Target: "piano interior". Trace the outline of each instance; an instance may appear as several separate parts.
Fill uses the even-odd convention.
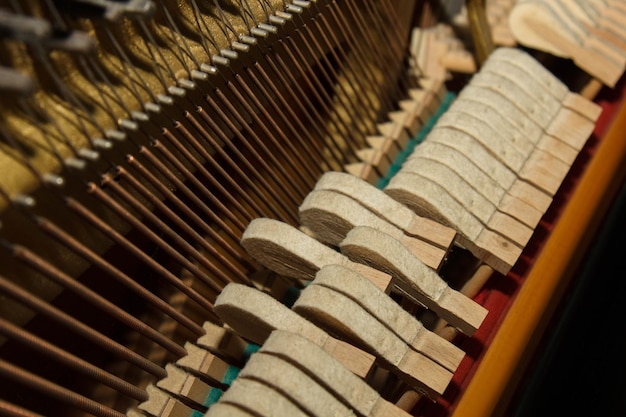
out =
[[[582,261],[622,181],[626,148],[622,74],[626,63],[626,8],[619,1],[429,0],[1,0],[0,17],[0,416],[206,416],[355,415],[485,416],[506,414]]]

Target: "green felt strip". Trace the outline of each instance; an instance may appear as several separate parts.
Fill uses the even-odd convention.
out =
[[[229,366],[222,380],[222,382],[226,385],[230,386],[234,380],[238,375],[240,371],[240,368],[233,366]]]
[[[289,287],[286,292],[282,300],[282,303],[287,306],[291,308],[300,295],[301,289],[296,287]]]
[[[248,344],[245,349],[244,352],[244,356],[246,360],[254,353],[258,351],[260,347],[259,345],[253,344]]]
[[[223,393],[223,391],[219,389],[215,388],[211,388],[209,394],[205,400],[204,405],[208,407],[213,404],[217,402],[221,397]]]

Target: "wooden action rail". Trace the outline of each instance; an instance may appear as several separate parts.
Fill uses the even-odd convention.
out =
[[[327,390],[365,416],[406,415],[402,408],[382,399],[378,393],[361,379],[364,375],[354,374],[341,362],[348,358],[354,363],[355,355],[325,342],[321,348],[318,344],[320,331],[300,318],[297,325],[294,316],[285,315],[286,308],[268,296],[246,286],[234,284],[227,287],[222,298],[216,304],[217,312],[238,331],[206,322],[207,333],[195,342],[184,345],[188,354],[166,368],[167,377],[147,389],[149,400],[139,405],[138,409],[153,415],[182,417],[196,415],[194,409],[208,407],[208,415],[219,416],[236,408],[237,413],[248,411],[266,416],[278,416],[295,406],[307,408],[314,415],[322,417],[326,415],[328,406],[339,407],[342,415],[354,415],[328,396]],[[373,284],[361,275],[337,264],[321,268],[298,309],[308,305],[316,308],[328,302],[330,310],[348,315],[351,319],[341,319],[346,323],[354,322],[356,313],[362,330],[358,331],[367,341],[382,337],[386,340],[396,340],[392,344],[376,342],[376,350],[385,345],[387,350],[383,357],[389,360],[400,353],[405,357],[405,364],[399,363],[400,368],[414,374],[433,382],[447,374],[442,369],[455,370],[464,355],[462,351],[444,339],[430,332]],[[250,355],[257,351],[279,357],[300,369],[298,372],[284,363],[258,356],[248,366]],[[306,299],[322,289],[328,293],[323,302],[306,303]],[[409,393],[428,392],[435,394],[421,383],[409,385]],[[445,367],[436,372],[432,363],[423,358],[416,362],[418,351]],[[262,340],[262,345],[250,345],[238,335],[242,334],[250,340]],[[439,394],[447,384],[448,375],[440,380]],[[232,358],[241,365],[231,365],[219,357]],[[139,417],[137,410],[129,410],[128,417]],[[345,303],[349,299],[362,306],[358,308]],[[302,393],[318,392],[312,398]],[[372,329],[378,329],[384,332],[377,335]],[[246,312],[244,318],[236,311]],[[323,397],[328,401],[314,402]],[[316,385],[322,384],[325,391]]]
[[[589,136],[599,113],[598,108],[583,98],[571,92],[524,52],[507,48],[498,48],[481,69],[462,90],[458,98],[438,121],[421,146],[416,147],[407,161],[385,188],[385,192],[423,216],[430,217],[457,229],[460,244],[501,272],[506,273],[517,260],[539,220],[547,208],[552,196],[560,186],[574,159]],[[536,132],[527,136],[526,127]],[[477,109],[474,105],[477,101],[483,105]],[[480,109],[486,114],[475,114]],[[440,153],[428,148],[434,146]],[[557,156],[564,151],[566,156]]]
[[[453,244],[456,233],[455,231],[427,218],[418,216],[408,208],[391,198],[381,190],[359,179],[345,173],[331,171],[322,175],[315,185],[314,190],[328,190],[343,194],[357,201],[364,207],[395,226],[403,230],[406,235],[417,238],[443,250],[448,252]]]
[[[455,14],[449,17],[449,22],[438,22],[435,26],[425,28],[417,27],[412,30],[410,46],[411,54],[415,57],[416,71],[426,76],[441,79],[450,79],[455,74],[473,74],[480,68],[493,49],[499,47],[516,47],[517,43],[509,28],[508,19],[509,13],[515,4],[515,0],[486,0],[477,2],[469,2]]]
[[[425,328],[423,324],[365,278],[361,275],[339,265],[330,265],[322,268],[316,275],[315,279],[310,285],[320,285],[331,289],[342,294],[358,304],[372,316],[382,323],[413,349],[423,354],[453,373],[457,368],[464,355],[462,350],[436,336],[430,331]]]
[[[351,229],[357,226],[365,226],[374,227],[391,235],[402,242],[406,246],[411,248],[411,252],[431,268],[438,270],[442,264],[448,252],[448,248],[444,249],[438,248],[414,237],[409,236],[401,230],[365,208],[357,202],[349,197],[336,192],[324,190],[313,190],[305,199],[299,210],[301,224],[313,233],[317,239],[324,243],[330,244],[336,247]]]
[[[440,317],[466,334],[471,335],[480,325],[488,312],[478,304],[454,290],[431,269],[427,267],[417,258],[399,241],[387,234],[373,228],[364,226],[359,226],[351,230],[339,245],[342,253],[352,260],[370,265],[391,275],[393,287],[418,304],[430,309]]]
[[[572,59],[574,63],[607,86],[614,87],[626,68],[626,32],[623,25],[626,21],[626,11],[620,2],[605,2],[518,0],[509,17],[510,28],[516,40],[521,44],[559,56]]]
[[[522,286],[470,381],[452,415],[461,417],[496,416],[504,412],[518,381],[518,371],[524,367],[542,335],[546,325],[581,259],[582,255],[591,242],[592,236],[618,187],[624,179],[624,162],[626,158],[626,141],[624,135],[626,128],[626,107],[621,101],[615,115],[583,175]]]
[[[411,247],[413,253],[434,269],[438,269],[442,262],[446,252],[442,250],[423,243],[423,241],[406,235],[404,232],[365,208],[354,200],[340,193],[324,190],[313,190],[305,199],[299,209],[300,220],[303,227],[312,232],[318,241],[337,247],[339,243],[352,228],[361,225],[367,225],[382,230],[400,240],[407,246]]]
[[[372,256],[355,255],[359,251],[350,251],[350,257],[360,263],[352,262],[293,227],[271,219],[255,219],[248,227],[242,239],[242,245],[260,262],[267,267],[292,279],[313,280],[324,269],[336,264],[359,274],[368,263],[380,269],[382,264],[372,263]],[[385,292],[400,290],[420,305],[426,305],[451,324],[470,334],[479,326],[486,313],[484,309],[447,287],[434,271],[423,264],[400,242],[380,231],[378,236],[355,241],[352,247],[372,241],[378,241],[390,249],[377,258],[389,260],[382,270],[393,271],[395,285],[389,281],[383,282],[380,277],[374,276],[374,286]],[[354,335],[359,335],[360,347],[381,357],[385,363],[394,365],[399,373],[410,380],[415,377],[424,384],[417,389],[425,390],[430,395],[441,394],[446,385],[446,378],[432,384],[421,378],[430,378],[438,372],[415,372],[417,368],[406,368],[414,359],[400,362],[375,349],[380,344],[367,337],[377,337],[359,327],[347,332],[340,332],[342,339],[354,340]],[[259,342],[264,338],[249,333],[246,329],[260,331],[265,326],[250,324],[256,322],[246,315],[222,316],[233,308],[245,310],[255,305],[255,296],[244,302],[240,297],[227,297],[233,286],[228,286],[216,300],[216,312],[228,323],[249,339]],[[342,302],[333,303],[324,310],[349,315],[341,319],[333,318],[332,323],[345,323],[341,328],[347,331],[353,325],[363,325],[369,321],[367,328],[374,329],[378,315],[372,316],[348,298],[335,294],[335,298],[344,297]],[[302,303],[303,295],[322,290],[309,286],[300,296],[297,303]],[[361,320],[352,324],[349,318],[359,312]],[[367,276],[371,280],[374,268],[366,267]],[[392,336],[387,329],[387,336],[380,340],[390,340],[398,336]],[[347,238],[357,230],[370,228],[357,227],[348,233]],[[342,251],[346,250],[345,239],[339,245]],[[411,266],[409,270],[402,268],[408,260]],[[265,306],[274,315],[278,315],[278,311]],[[411,357],[416,355],[409,352],[405,345],[404,350]],[[337,328],[331,326],[332,333],[337,335]],[[258,292],[259,300],[267,297]],[[263,320],[276,321],[276,317]],[[242,292],[247,287],[238,286]],[[396,262],[396,267],[388,268]],[[400,339],[396,339],[401,347]]]
[[[260,352],[252,356],[242,371],[241,378],[258,380],[282,393],[312,416],[318,416],[331,415],[351,417],[356,415],[350,408],[300,368],[279,357]]]
[[[241,244],[258,262],[276,273],[300,283],[313,280],[317,272],[324,266],[332,264],[343,265],[364,275],[382,289],[386,289],[389,282],[389,275],[376,269],[361,263],[354,262],[335,250],[327,246],[300,230],[294,227],[274,219],[260,218],[251,221],[242,238]]]
[[[437,398],[442,395],[451,380],[453,373],[423,353],[425,350],[432,352],[433,348],[427,340],[417,342],[418,349],[402,340],[383,323],[348,297],[327,287],[310,285],[302,293],[294,305],[293,310],[317,325],[329,331],[375,355],[380,366],[404,381],[409,387],[424,392],[431,398]]]
[[[277,329],[299,333],[332,354],[349,369],[360,377],[365,377],[371,372],[374,361],[374,356],[360,349],[332,336],[322,329],[307,321],[290,309],[268,295],[248,286],[236,284],[227,286],[220,295],[216,304],[216,309],[221,319],[243,337],[261,346],[272,331]]]
[[[410,52],[415,58],[415,72],[421,73],[425,77],[443,80],[451,79],[455,73],[470,74],[477,72],[476,58],[464,44],[463,40],[455,34],[452,27],[442,22],[432,27],[423,28],[417,27],[412,29],[410,45]]]
[[[246,378],[240,378],[234,382],[230,389],[221,397],[219,402],[213,404],[205,414],[208,417],[252,417],[257,415],[272,417],[286,416],[303,417],[310,416],[304,410],[280,392],[268,385],[258,380]]]
[[[468,0],[462,9],[447,19],[452,23],[439,23],[433,27],[419,28],[414,28],[411,39],[411,52],[416,59],[417,67],[421,69],[426,76],[444,79],[450,78],[450,72],[463,73],[474,73],[481,67],[496,47],[515,47],[517,43],[510,31],[508,23],[508,16],[516,0]]]
[[[362,380],[337,364],[332,357],[326,354],[313,344],[293,333],[274,331],[259,351],[281,357],[302,368],[315,377],[318,382],[323,385],[356,411],[360,415],[373,417],[380,416],[407,416],[407,413],[398,407],[382,398],[379,393]]]
[[[473,301],[466,305],[465,299],[449,288],[434,271],[426,266],[399,241],[387,234],[368,227],[357,227],[351,230],[339,245],[343,253],[338,253],[305,234],[290,226],[271,219],[255,219],[249,226],[242,239],[242,245],[262,264],[268,268],[288,277],[311,281],[322,267],[333,264],[338,264],[363,274],[382,290],[386,292],[392,291],[396,288],[408,293],[417,302],[445,315],[446,319],[454,319],[457,326],[470,334],[480,325],[485,312],[472,308]],[[366,246],[377,242],[367,241],[371,238],[378,239],[381,243],[372,249]],[[368,254],[374,254],[376,250],[380,252],[375,259],[368,258]],[[389,286],[388,273],[394,278]],[[407,270],[406,261],[410,265]]]
[[[613,86],[625,69],[626,33],[623,28],[626,20],[626,10],[620,1],[588,1],[486,0],[484,3],[487,25],[495,46],[515,47],[521,45],[549,53],[555,56],[570,58],[593,78],[581,92],[585,97],[593,98],[603,84]],[[479,51],[472,46],[474,39],[464,32],[471,32],[468,8],[464,8],[451,17],[451,24],[440,23],[433,28],[415,28],[412,36],[411,49],[425,75],[444,78],[450,77],[450,73],[476,73]]]

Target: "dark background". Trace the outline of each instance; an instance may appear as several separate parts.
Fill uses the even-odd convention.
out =
[[[626,416],[626,250],[624,244],[626,233],[626,188],[623,184],[615,202],[605,219],[596,239],[564,300],[558,319],[554,322],[535,359],[528,368],[528,374],[507,416],[520,417],[555,416]]]

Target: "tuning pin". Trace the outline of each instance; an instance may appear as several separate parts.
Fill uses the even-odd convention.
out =
[[[275,12],[276,16],[286,21],[288,21],[292,20],[293,16],[292,14],[282,11],[278,10]]]
[[[176,81],[179,87],[188,90],[194,90],[197,86],[197,85],[194,81],[184,78],[178,78],[177,81]]]
[[[107,129],[105,133],[106,138],[111,140],[118,141],[124,141],[126,138],[126,133],[122,131],[115,129]]]
[[[242,34],[241,36],[240,34],[240,39],[244,44],[251,45],[256,45],[257,43],[257,39],[253,36]],[[251,29],[254,31],[255,28]]]
[[[209,75],[207,72],[196,70],[191,70],[190,74],[192,79],[195,80],[201,81],[205,81],[208,79]]]
[[[292,4],[299,7],[304,8],[309,8],[311,5],[311,1],[298,0],[294,0]]]
[[[59,36],[56,35],[50,38],[44,40],[43,44],[49,49],[60,50],[76,53],[85,54],[91,53],[95,51],[95,42],[88,33],[80,31],[72,31]]]
[[[168,95],[162,94],[157,94],[157,99],[160,104],[167,105],[172,105],[173,103],[174,102],[172,97]]]
[[[112,148],[113,144],[111,141],[101,138],[94,138],[92,141],[94,148],[105,150],[108,150]]]
[[[119,126],[126,130],[135,131],[137,130],[139,126],[138,125],[135,121],[127,119],[120,119],[119,122]]]
[[[52,30],[51,24],[46,20],[30,16],[15,14],[5,10],[0,10],[0,36],[10,37],[14,39],[23,41],[29,43],[36,43],[41,41],[46,38],[50,37]]]
[[[278,29],[276,26],[265,23],[259,23],[258,28],[266,32],[271,33],[277,33]]]
[[[248,52],[249,50],[249,45],[245,43],[234,41],[231,46],[234,50],[240,52]]]
[[[271,15],[269,18],[270,23],[274,24],[275,25],[279,25],[281,26],[285,24],[286,23],[286,19],[277,15]]]
[[[299,6],[292,4],[288,4],[286,10],[291,13],[301,14],[303,12],[303,8]]]
[[[19,206],[27,208],[31,208],[35,206],[36,205],[36,201],[33,197],[26,195],[20,194],[18,194],[13,197],[13,203],[14,203]]]
[[[64,165],[69,168],[73,169],[77,171],[82,171],[87,166],[86,161],[77,158],[71,157],[64,159]]]
[[[217,65],[221,65],[227,67],[230,65],[230,60],[227,58],[223,56],[219,55],[213,55],[211,58],[212,63],[216,64]]]
[[[264,30],[258,27],[255,27],[251,29],[251,31],[252,35],[262,38],[266,38],[270,35],[269,34],[266,30]]]
[[[218,71],[217,67],[214,66],[209,64],[203,63],[200,66],[200,70],[205,73],[208,74],[213,74],[213,75],[218,73]]]
[[[65,182],[64,178],[55,174],[49,173],[47,173],[42,176],[43,181],[48,184],[56,187],[60,187],[64,185],[66,183]]]
[[[236,51],[228,49],[221,49],[220,52],[220,54],[228,59],[233,60],[238,58],[238,54]]]
[[[154,2],[150,0],[133,0],[121,1],[99,0],[72,0],[70,1],[57,1],[56,3],[59,9],[70,13],[76,15],[92,17],[102,17],[107,20],[113,22],[119,21],[122,17],[141,18],[146,18],[152,16],[155,10]]]
[[[35,84],[31,78],[10,68],[4,67],[0,67],[0,91],[18,94],[19,95],[25,97],[31,96],[35,90]]]
[[[82,158],[92,161],[96,161],[100,158],[100,154],[96,151],[91,149],[86,148],[82,148],[78,150],[78,155]]]

